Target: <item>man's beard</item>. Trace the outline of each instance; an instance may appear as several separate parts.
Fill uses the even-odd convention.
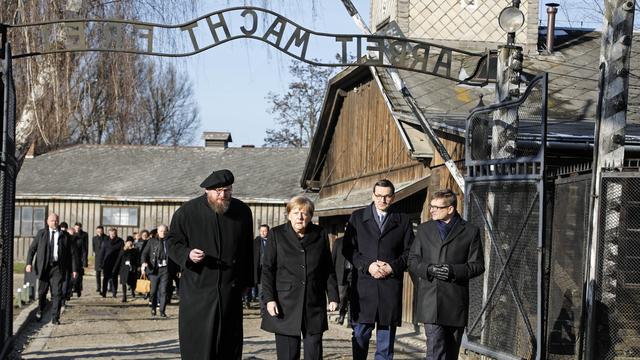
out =
[[[231,199],[225,199],[222,201],[218,201],[214,202],[208,201],[209,205],[212,210],[218,214],[224,214],[229,208]]]

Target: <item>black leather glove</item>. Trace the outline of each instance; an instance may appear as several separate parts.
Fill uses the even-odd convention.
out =
[[[436,275],[435,270],[437,265],[429,264],[427,270],[427,275],[431,277],[436,277]]]
[[[454,277],[453,268],[448,264],[440,264],[434,266],[434,277],[438,279],[443,281],[447,281],[453,279]]]

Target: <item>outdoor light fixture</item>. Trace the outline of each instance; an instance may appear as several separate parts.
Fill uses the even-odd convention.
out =
[[[509,38],[515,38],[515,32],[521,28],[524,24],[525,19],[522,11],[518,7],[514,6],[510,6],[503,9],[499,15],[499,20],[498,18],[500,28],[509,34]]]

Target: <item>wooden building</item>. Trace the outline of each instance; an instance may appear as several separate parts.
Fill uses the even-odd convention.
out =
[[[234,173],[235,179],[233,196],[246,202],[253,212],[254,230],[256,234],[260,224],[278,225],[286,221],[284,205],[289,198],[302,192],[298,184],[308,149],[288,148],[235,148],[220,144],[212,144],[212,137],[205,134],[206,147],[177,147],[109,145],[80,145],[58,150],[25,160],[17,180],[14,253],[16,261],[24,260],[30,243],[37,230],[44,227],[47,214],[53,211],[71,226],[79,221],[92,237],[96,226],[115,227],[120,237],[124,237],[142,229],[154,229],[160,224],[169,224],[174,211],[184,202],[202,193],[199,183],[214,170],[228,168]],[[223,142],[230,140],[230,136],[220,136]]]
[[[369,205],[374,182],[385,177],[397,186],[396,204],[409,214],[415,224],[428,220],[428,198],[435,189],[451,188],[459,194],[459,204],[463,204],[462,191],[456,185],[407,102],[395,87],[386,69],[347,68],[332,79],[327,89],[317,131],[311,145],[300,185],[314,196],[319,222],[334,238],[342,234],[345,223],[353,211]],[[524,72],[532,76],[547,71],[550,75],[548,118],[548,159],[551,164],[564,165],[588,162],[592,155],[593,133],[598,90],[600,34],[592,30],[562,29],[555,33],[556,52],[545,51],[543,41],[546,29],[538,27],[538,1],[528,0],[521,4],[526,19],[525,26],[517,33],[516,42],[524,48]],[[505,4],[497,2],[462,2],[450,0],[373,0],[371,4],[371,26],[374,32],[414,38],[467,50],[493,49],[507,37],[497,25],[497,17]],[[400,70],[400,76],[451,157],[464,170],[464,142],[467,116],[476,106],[493,103],[495,99],[494,85],[473,88],[439,77]],[[639,88],[632,85],[630,95],[629,130],[627,134],[627,148],[637,152],[640,143]],[[403,321],[413,323],[413,283],[405,275],[405,291],[403,303]],[[458,74],[462,80],[474,71],[472,62],[467,62],[469,66]],[[632,68],[637,72],[640,66],[635,49]],[[436,61],[438,53],[429,54],[429,61]]]

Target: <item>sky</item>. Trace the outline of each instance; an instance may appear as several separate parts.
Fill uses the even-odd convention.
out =
[[[266,129],[275,127],[273,115],[266,111],[271,107],[266,97],[269,92],[284,93],[292,79],[288,73],[288,66],[293,59],[263,42],[250,39],[238,39],[217,46],[201,53],[182,60],[180,67],[187,72],[191,81],[200,114],[201,126],[192,145],[203,145],[202,131],[230,131],[233,141],[229,146],[238,147],[244,145],[263,146]],[[315,17],[312,12],[310,1],[286,1],[269,1],[269,9],[274,11],[306,28],[326,33],[361,34],[340,0],[326,0],[316,1]],[[204,15],[212,11],[243,5],[243,1],[230,1],[209,1],[198,11],[198,15]],[[367,22],[369,17],[369,0],[351,0]],[[262,7],[262,1],[254,1],[255,5]]]
[[[288,72],[288,66],[293,59],[263,42],[250,39],[238,39],[218,46],[193,56],[181,59],[179,65],[188,75],[193,87],[195,99],[199,109],[201,125],[191,145],[203,145],[202,131],[230,131],[233,140],[230,146],[237,147],[244,145],[263,146],[266,129],[275,127],[275,116],[269,113],[270,103],[266,98],[269,92],[281,94],[286,92],[287,86],[292,80]],[[310,0],[293,1],[289,0],[226,0],[224,1],[203,1],[197,15],[204,15],[210,12],[248,3],[263,7],[264,3],[268,3],[268,8],[308,29],[328,33],[357,34],[361,33],[346,11],[340,0],[318,0],[314,10]],[[589,0],[560,0],[561,8],[558,14],[558,26],[581,26],[575,22],[567,23],[567,18],[588,19],[584,15],[575,15],[584,12]],[[369,21],[369,0],[351,0],[365,20]],[[597,18],[588,17],[589,22],[582,26],[596,28],[602,25]],[[547,24],[544,2],[541,2],[540,14],[543,24]],[[315,47],[314,51],[324,51]]]

